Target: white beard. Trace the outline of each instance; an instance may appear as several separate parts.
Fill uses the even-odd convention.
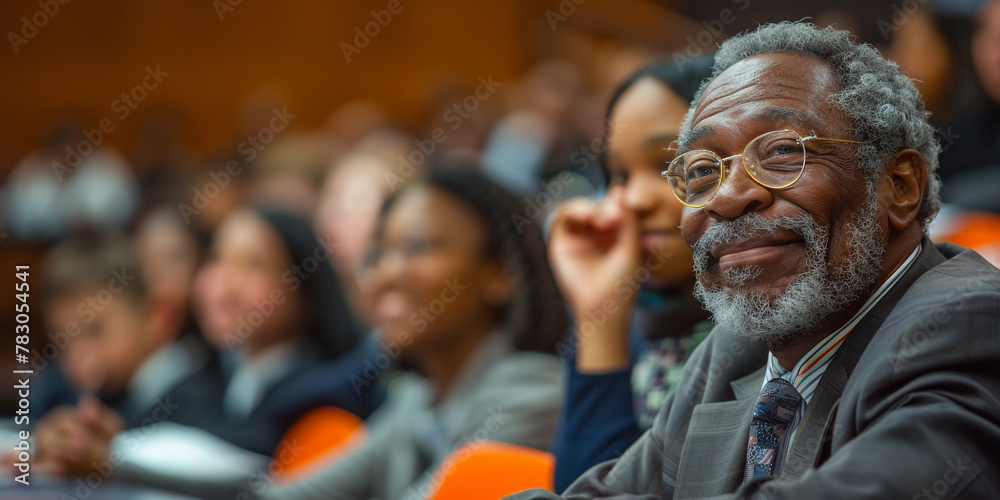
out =
[[[791,230],[805,239],[807,270],[802,273],[778,297],[758,292],[740,292],[763,272],[758,266],[742,266],[728,269],[722,274],[737,291],[727,294],[719,284],[707,288],[697,281],[693,292],[712,314],[715,322],[726,329],[766,344],[780,344],[795,336],[810,333],[819,329],[827,317],[847,307],[875,285],[882,268],[882,258],[886,248],[880,238],[881,228],[876,222],[877,199],[870,195],[862,208],[847,226],[848,252],[841,266],[832,270],[827,269],[828,228],[818,226],[811,215],[795,218],[785,217],[773,220],[751,213],[733,221],[716,223],[692,247],[697,275],[705,272],[711,260],[711,250],[714,245],[736,241],[781,229]]]

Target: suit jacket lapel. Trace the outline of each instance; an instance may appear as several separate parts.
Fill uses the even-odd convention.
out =
[[[731,383],[736,400],[699,404],[694,408],[683,448],[674,498],[694,498],[717,495],[734,490],[742,482],[749,431],[749,425],[755,401],[763,380],[764,366],[760,369]]]
[[[816,465],[823,446],[831,435],[830,423],[844,388],[859,359],[886,318],[909,288],[925,271],[946,260],[928,239],[924,238],[920,255],[898,281],[845,339],[818,384],[804,416],[780,473],[781,478],[795,479],[800,477],[808,470]]]

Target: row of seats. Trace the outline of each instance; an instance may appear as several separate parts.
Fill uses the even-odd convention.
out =
[[[441,480],[429,500],[493,500],[525,489],[538,488],[553,489],[554,456],[550,453],[529,448],[496,442],[479,441],[468,443],[454,451],[436,474]],[[364,440],[366,433],[364,423],[354,415],[335,407],[320,407],[301,417],[284,436],[271,466],[275,481],[288,482],[312,473],[314,469],[348,451]],[[295,450],[284,454],[283,450]]]

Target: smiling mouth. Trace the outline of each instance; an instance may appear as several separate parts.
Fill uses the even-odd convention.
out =
[[[725,244],[716,245],[711,249],[712,263],[717,262],[721,269],[750,265],[759,265],[761,262],[778,258],[784,253],[788,251],[789,247],[802,242],[799,238],[782,238],[769,234]]]

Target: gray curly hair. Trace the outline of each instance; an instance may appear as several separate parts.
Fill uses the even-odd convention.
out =
[[[925,230],[940,208],[940,180],[936,173],[940,146],[920,95],[910,79],[901,73],[897,64],[882,57],[878,50],[869,44],[857,44],[849,32],[828,27],[821,29],[810,23],[785,21],[761,26],[756,30],[725,40],[716,54],[713,74],[702,83],[684,120],[682,131],[682,144],[686,145],[694,110],[708,85],[726,69],[751,56],[769,53],[794,53],[814,56],[826,62],[833,70],[842,90],[829,96],[829,102],[851,120],[854,137],[861,142],[856,157],[864,169],[870,195],[874,192],[875,183],[883,173],[882,166],[900,151],[911,148],[921,153],[926,163],[927,179],[923,199],[917,216]]]

